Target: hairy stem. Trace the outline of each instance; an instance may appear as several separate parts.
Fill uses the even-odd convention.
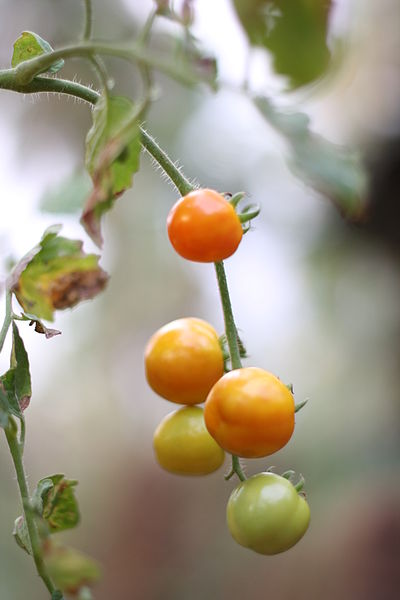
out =
[[[101,95],[98,92],[84,85],[72,81],[41,76],[36,77],[33,81],[26,85],[22,85],[17,83],[12,75],[13,70],[0,71],[0,89],[5,89],[21,93],[39,93],[43,92],[64,94],[78,98],[92,104],[96,104]],[[141,142],[143,147],[161,167],[175,185],[181,195],[185,195],[195,188],[154,139],[142,126],[141,129]]]
[[[195,186],[191,184],[187,178],[183,175],[181,171],[165,152],[157,143],[151,135],[149,135],[142,127],[141,132],[142,145],[145,149],[160,166],[164,172],[174,184],[182,196],[187,194],[195,189]]]
[[[17,480],[21,498],[24,517],[28,532],[34,560],[38,574],[51,594],[56,591],[56,589],[48,574],[43,560],[41,544],[30,501],[28,487],[22,459],[21,444],[18,442],[16,421],[10,417],[10,424],[5,430],[6,437],[15,468]]]

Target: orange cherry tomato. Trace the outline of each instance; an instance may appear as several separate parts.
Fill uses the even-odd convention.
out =
[[[145,365],[146,375],[149,385],[156,393],[170,401],[181,404],[191,405],[204,402],[211,388],[224,373],[224,360],[217,333],[211,325],[201,319],[193,318],[183,318],[174,321],[164,326],[153,335],[146,346],[145,355]]]
[[[225,454],[208,432],[204,424],[203,409],[197,406],[187,406],[169,414],[161,421],[154,434],[153,445],[158,463],[166,470],[180,475],[205,475],[218,469],[224,462]]]
[[[276,377],[263,369],[252,367],[233,370],[226,374],[213,386],[206,400],[204,417],[207,428],[219,445],[230,453],[241,457],[250,458],[264,457],[274,453],[287,444],[294,430],[294,423],[295,405],[293,396],[287,387]]]
[[[167,219],[167,228],[170,241],[177,253],[186,259],[199,262],[219,262],[231,256],[237,248],[242,238],[243,232],[241,223],[232,205],[219,193],[210,189],[197,189],[182,198],[172,207]]]

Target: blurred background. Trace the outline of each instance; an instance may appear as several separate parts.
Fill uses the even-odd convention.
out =
[[[174,600],[211,598],[216,600],[314,598],[353,600],[397,600],[400,581],[399,369],[400,297],[399,171],[400,153],[400,7],[397,0],[368,3],[358,0],[337,0],[331,8],[331,45],[340,44],[334,69],[321,83],[287,94],[284,77],[275,75],[266,53],[254,49],[248,79],[253,89],[310,114],[312,129],[336,143],[361,149],[370,182],[366,216],[360,223],[343,220],[335,206],[292,175],[286,163],[287,144],[233,88],[244,80],[249,55],[246,38],[228,0],[196,0],[194,32],[206,49],[217,57],[222,90],[215,94],[204,87],[189,90],[159,75],[160,97],[149,112],[146,126],[173,158],[179,158],[186,174],[208,187],[234,192],[242,190],[262,206],[261,214],[226,267],[235,316],[249,355],[246,364],[265,368],[294,385],[296,401],[310,400],[297,416],[295,434],[286,448],[268,459],[247,462],[248,475],[274,465],[278,473],[291,468],[304,475],[313,520],[304,539],[289,552],[272,557],[260,556],[233,543],[225,523],[225,504],[235,482],[223,480],[224,469],[206,478],[181,478],[162,471],[153,458],[152,433],[162,417],[175,408],[148,389],[143,373],[143,349],[149,337],[163,324],[184,315],[206,318],[222,333],[223,323],[213,266],[186,262],[174,253],[167,240],[165,219],[178,194],[161,178],[144,153],[132,188],[105,218],[102,265],[112,276],[106,291],[93,301],[58,315],[54,325],[63,335],[47,340],[22,324],[20,328],[30,355],[34,394],[26,415],[28,428],[25,461],[31,487],[43,476],[60,472],[80,481],[77,493],[83,519],[78,529],[62,535],[63,540],[100,560],[105,574],[95,591],[96,599]],[[64,235],[84,239],[87,252],[96,250],[79,225],[77,214],[52,214],[41,209],[44,195],[84,162],[84,138],[92,120],[88,106],[69,99],[46,96],[28,97],[4,91],[0,92],[0,189],[2,205],[0,224],[1,280],[7,276],[8,264],[34,246],[47,226],[62,221]],[[56,47],[78,38],[82,28],[81,2],[55,0],[0,0],[1,18],[0,64],[3,69],[10,64],[12,45],[22,30],[34,30]],[[4,437],[0,435],[0,599],[43,599],[46,593],[29,557],[18,548],[11,535],[14,520],[20,513],[17,485]],[[150,1],[94,1],[95,36],[107,39],[123,39],[139,32],[152,5]],[[109,59],[117,93],[137,95],[138,75],[132,66]],[[83,61],[68,61],[61,76],[91,82],[94,75]],[[171,32],[171,24],[161,21],[155,26],[154,41]],[[8,345],[0,359],[2,372],[8,368]]]

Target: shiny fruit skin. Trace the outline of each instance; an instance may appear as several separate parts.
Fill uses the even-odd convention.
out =
[[[232,492],[227,505],[227,523],[232,536],[239,544],[258,553],[266,555],[273,555],[287,550],[296,544],[304,535],[308,527],[310,519],[310,509],[304,497],[298,493],[290,481],[273,473],[261,473],[251,477],[238,485]]]
[[[203,408],[196,406],[187,406],[168,414],[161,422],[155,431],[153,445],[157,460],[161,467],[170,472],[182,475],[206,475],[218,469],[224,462],[225,454],[208,432],[204,423]]]
[[[210,189],[199,189],[191,192],[177,201],[169,213],[167,220],[167,229],[170,242],[178,254],[188,260],[199,262],[219,262],[231,256],[236,250],[242,238],[243,232],[241,223],[232,205],[219,193]]]
[[[210,433],[221,447],[232,454],[246,458],[256,458],[263,457],[273,454],[287,444],[290,439],[294,429],[294,423],[295,405],[293,396],[285,384],[272,374],[262,369],[254,367],[248,367],[231,371],[218,380],[211,390],[207,398],[205,406],[205,422]]]
[[[160,328],[150,339],[145,349],[145,367],[147,380],[151,388],[159,395],[172,402],[189,405],[198,404],[204,402],[210,389],[224,373],[224,360],[217,333],[209,323],[200,319],[190,317],[176,320]]]

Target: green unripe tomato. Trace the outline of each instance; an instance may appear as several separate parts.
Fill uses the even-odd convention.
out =
[[[207,430],[204,422],[203,409],[197,406],[189,406],[170,413],[161,421],[154,434],[153,444],[156,457],[161,467],[170,472],[182,475],[206,475],[218,469],[224,462],[225,454],[222,448],[216,443]]]
[[[297,543],[303,536],[308,528],[310,517],[310,509],[304,497],[300,495],[290,481],[281,476],[269,472],[255,475],[242,482],[233,490],[227,505],[227,521],[229,529],[234,539],[240,544],[260,554],[271,555],[286,551]]]

